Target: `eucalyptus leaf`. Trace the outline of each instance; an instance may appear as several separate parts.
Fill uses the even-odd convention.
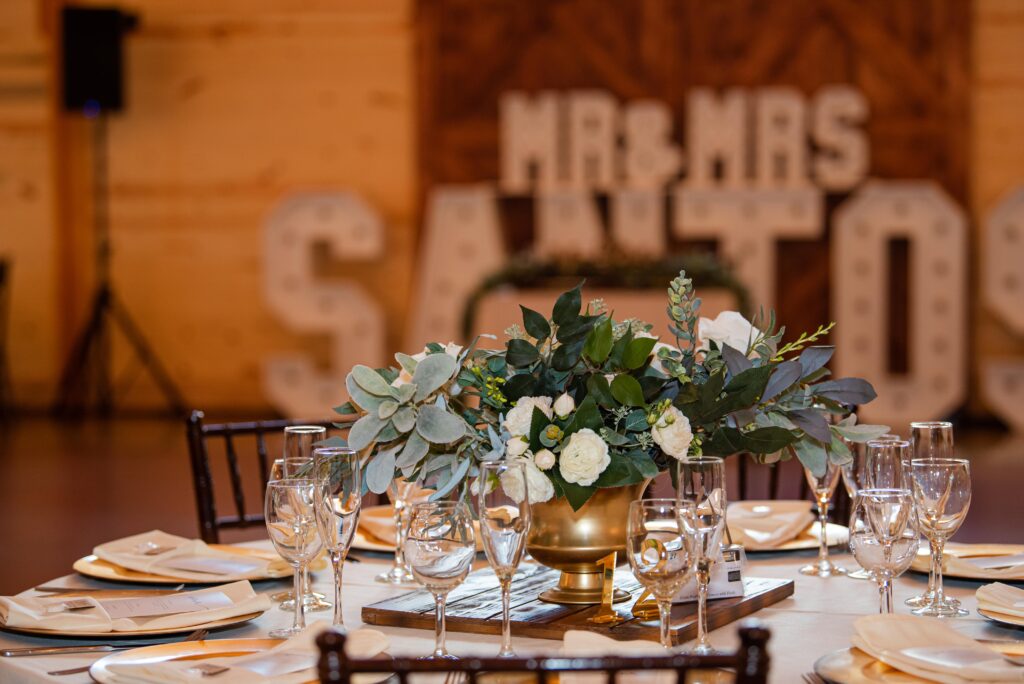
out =
[[[859,405],[868,403],[874,399],[877,395],[870,383],[860,378],[845,378],[841,379],[823,382],[813,386],[812,390],[815,395],[848,405]]]
[[[416,464],[428,453],[429,445],[417,432],[412,432],[406,441],[396,462],[397,467],[404,469]]]
[[[342,416],[349,415],[354,415],[360,412],[355,402],[349,401],[341,405],[333,408],[334,412]]]
[[[813,440],[807,439],[803,439],[794,443],[792,446],[799,460],[803,466],[807,468],[817,477],[823,476],[826,470],[828,456],[825,447]]]
[[[395,359],[404,370],[410,375],[414,373],[418,364],[418,360],[409,355],[400,352],[395,354]]]
[[[627,415],[623,423],[624,429],[631,432],[642,432],[650,428],[647,418],[646,412],[642,410],[634,410]]]
[[[397,430],[401,433],[408,433],[415,427],[416,415],[412,407],[407,406],[403,406],[396,411],[392,417],[392,422]]]
[[[860,425],[836,425],[831,427],[833,431],[849,441],[854,442],[866,442],[877,439],[890,431],[890,426],[884,425],[858,424]]]
[[[546,339],[551,333],[550,325],[543,315],[529,308],[520,305],[522,312],[524,328],[527,333],[539,341]]]
[[[429,355],[419,362],[413,375],[413,383],[417,388],[413,399],[417,402],[421,401],[442,387],[455,373],[457,365],[453,357],[443,353]]]
[[[748,357],[728,344],[723,344],[721,352],[729,372],[730,376],[735,376],[752,367],[753,363]]]
[[[406,403],[413,399],[417,389],[416,385],[412,383],[407,383],[396,388],[396,397],[399,403]]]
[[[368,413],[355,422],[350,430],[348,439],[350,447],[357,451],[361,451],[371,444],[377,437],[388,421],[382,420],[376,415],[372,413]]]
[[[384,400],[377,409],[378,417],[382,419],[382,420],[390,418],[397,410],[399,406],[398,402],[391,400]]]
[[[828,422],[819,410],[808,408],[788,412],[787,416],[794,425],[802,430],[815,439],[823,444],[829,444],[832,438]]]
[[[806,378],[825,366],[834,354],[834,346],[813,346],[805,349],[800,355],[798,360],[802,368],[802,376]]]
[[[426,440],[435,444],[446,444],[451,443],[465,436],[466,424],[462,419],[445,410],[434,405],[429,405],[421,407],[416,423],[417,432]]]
[[[363,389],[372,394],[382,397],[392,396],[392,388],[388,383],[377,371],[364,365],[357,365],[352,368],[351,374],[354,378],[357,384]]]
[[[799,381],[803,373],[801,364],[797,361],[790,360],[779,364],[772,373],[765,388],[760,400],[762,403],[770,400],[788,389],[795,383]]]
[[[385,492],[395,476],[396,455],[399,448],[395,447],[377,453],[368,464],[365,472],[367,484],[370,491],[377,494],[381,494]]]
[[[376,412],[380,405],[386,398],[377,396],[366,391],[358,384],[351,373],[346,377],[346,387],[351,401],[360,407],[365,412]]]
[[[458,465],[456,469],[447,480],[444,484],[437,488],[435,492],[429,496],[428,501],[437,501],[448,495],[453,489],[463,481],[472,463],[471,459],[465,457]]]

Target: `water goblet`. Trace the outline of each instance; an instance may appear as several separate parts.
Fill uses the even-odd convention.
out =
[[[345,447],[327,447],[314,450],[316,484],[315,515],[321,538],[329,554],[333,568],[335,588],[333,626],[344,627],[342,604],[342,586],[343,566],[357,528],[362,496],[361,472],[358,454],[352,449]]]
[[[295,594],[301,596],[303,571],[323,547],[318,533],[314,507],[315,483],[313,479],[283,479],[269,482],[266,490],[264,512],[269,537],[277,553],[294,568],[293,582]],[[292,627],[269,632],[272,638],[288,638],[305,629],[305,608],[304,601],[293,601],[294,618]]]
[[[506,462],[481,463],[478,482],[478,516],[483,548],[489,563],[499,580],[502,599],[502,639],[498,657],[511,657],[515,655],[511,643],[510,620],[510,590],[513,577],[525,553],[525,545],[531,522],[531,512],[526,481],[526,469],[524,463]]]
[[[405,556],[405,541],[409,526],[411,506],[419,499],[425,498],[425,491],[414,482],[401,478],[395,478],[388,486],[387,493],[392,503],[395,528],[395,557],[391,568],[375,577],[375,581],[386,584],[397,585],[409,584],[415,581]]]
[[[945,421],[916,421],[911,423],[911,436],[912,452],[910,458],[953,458],[954,440],[953,427],[951,422]],[[934,594],[935,580],[934,572],[930,570],[927,590],[923,593],[905,600],[905,605],[915,608],[919,608],[931,603]],[[945,602],[950,605],[956,607],[960,606],[960,601],[952,597],[945,597]],[[909,458],[904,465],[909,474],[910,465]]]
[[[841,466],[841,474],[844,487],[851,502],[855,501],[859,491],[872,486],[869,480],[868,454],[869,450],[868,445],[862,442],[847,442],[851,453],[851,459],[845,464]],[[854,579],[871,579],[871,573],[862,568],[847,572],[847,577]],[[872,441],[891,441],[901,439],[897,434],[885,434]]]
[[[909,568],[917,554],[919,541],[914,522],[914,507],[912,493],[906,489],[881,489],[865,488],[860,491],[855,499],[850,522],[850,549],[858,563],[877,582],[879,595],[879,613],[893,613],[892,582]]]
[[[711,645],[708,637],[707,610],[708,591],[712,566],[721,555],[722,538],[725,526],[726,495],[724,461],[717,457],[698,457],[679,462],[677,499],[683,511],[683,501],[693,502],[692,512],[682,518],[686,531],[694,540],[695,571],[698,591],[698,640],[691,652],[698,654],[712,654],[717,652]]]
[[[694,567],[694,537],[683,522],[684,518],[692,520],[695,514],[695,506],[691,501],[668,499],[642,499],[631,502],[627,522],[627,557],[635,578],[654,596],[659,609],[661,645],[668,649],[672,648],[671,621],[672,599],[690,578]]]
[[[836,575],[845,575],[847,570],[834,564],[829,558],[828,540],[827,535],[828,513],[831,500],[837,486],[841,471],[841,467],[827,458],[821,472],[817,473],[808,468],[804,468],[806,479],[817,501],[819,524],[819,553],[817,562],[804,566],[800,568],[801,574],[826,578]]]
[[[960,617],[968,615],[967,611],[948,601],[944,596],[942,580],[942,568],[943,550],[946,542],[962,524],[970,505],[971,497],[970,467],[967,460],[953,458],[911,459],[910,476],[915,505],[920,530],[929,541],[931,554],[931,570],[934,577],[934,587],[927,603],[913,610],[914,614],[939,617]]]
[[[476,551],[471,514],[464,503],[448,501],[413,503],[408,533],[405,540],[405,555],[416,581],[429,591],[435,599],[435,649],[426,659],[458,659],[447,652],[445,644],[445,606],[448,593],[462,583],[469,573]]]

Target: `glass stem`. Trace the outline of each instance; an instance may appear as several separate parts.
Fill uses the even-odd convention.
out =
[[[710,563],[707,559],[698,560],[698,570],[697,574],[698,586],[698,645],[703,646],[709,645],[708,634],[707,611],[708,588],[710,577]]]
[[[302,576],[302,582],[301,593],[297,594],[298,600],[305,600],[305,597],[311,593],[310,588],[310,581],[309,568],[308,565],[303,567]]]
[[[880,605],[879,606],[879,613],[884,614],[890,614],[894,612],[893,605],[892,580],[889,572],[880,572],[878,575],[879,580],[878,585]]]
[[[306,568],[305,566],[297,566],[295,570],[293,579],[295,596],[294,605],[294,611],[293,628],[299,630],[305,628],[304,604],[302,599],[303,595],[303,578]]]
[[[502,599],[502,637],[501,648],[498,654],[499,657],[510,657],[514,655],[511,641],[510,618],[510,596],[511,578],[500,580]]]
[[[342,584],[344,557],[343,553],[337,552],[331,553],[331,559],[334,571],[335,588],[334,599],[334,614],[333,625],[337,627],[344,626],[344,622],[342,608]]]
[[[396,544],[394,566],[397,575],[404,576],[405,572],[405,559],[404,550],[405,534],[403,522],[404,517],[403,512],[405,507],[404,503],[396,502],[394,508],[394,519],[396,530]]]
[[[829,567],[830,563],[828,555],[828,549],[827,528],[829,501],[827,497],[824,498],[819,496],[818,504],[819,514],[819,567],[824,573]]]
[[[445,616],[446,594],[435,594],[435,648],[433,654],[434,657],[446,657],[447,653],[445,645],[446,639]]]
[[[939,536],[930,540],[931,552],[931,570],[934,577],[932,588],[932,594],[931,603],[934,605],[941,605],[944,601],[943,576],[942,562],[945,540]]]
[[[671,609],[672,605],[671,600],[658,600],[658,605],[660,620],[660,639],[661,645],[667,649],[673,648],[671,629]]]

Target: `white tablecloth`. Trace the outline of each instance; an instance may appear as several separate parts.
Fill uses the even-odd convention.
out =
[[[839,577],[824,579],[801,576],[796,570],[815,556],[815,552],[752,554],[747,575],[796,579],[794,596],[754,614],[771,629],[770,651],[772,660],[771,681],[786,684],[800,681],[801,674],[810,671],[815,660],[825,653],[849,646],[854,618],[877,611],[877,595],[873,582]],[[362,606],[405,591],[373,582],[373,577],[390,564],[388,559],[356,551],[362,562],[347,564],[344,577],[345,621],[350,628],[361,625],[360,613]],[[94,654],[0,658],[0,683],[13,684],[60,681],[66,684],[81,684],[90,680],[87,674],[51,678],[45,672],[88,664],[98,657]],[[960,599],[972,615],[949,623],[970,636],[998,639],[1021,639],[1021,631],[1003,629],[976,615],[974,592],[979,583],[947,581],[947,593]],[[238,628],[214,632],[213,638],[264,638],[269,630],[290,624],[292,615],[275,607],[259,619]],[[391,654],[422,655],[432,651],[433,631],[383,627],[392,638]],[[456,655],[493,655],[497,648],[497,637],[448,631],[448,649]],[[897,612],[907,612],[902,600],[922,591],[927,577],[910,573],[895,583]],[[560,647],[559,641],[517,638],[514,645],[520,654],[551,653]],[[0,632],[0,647],[53,645],[55,641]],[[735,623],[712,632],[713,645],[730,649],[736,646]],[[333,595],[331,572],[322,570],[315,578],[315,587],[324,594]],[[70,576],[44,584],[64,582],[106,588],[113,585]],[[291,585],[285,582],[255,583],[257,591],[276,592]],[[856,567],[848,553],[836,556],[846,567]],[[330,611],[310,615],[330,619]],[[61,644],[77,643],[60,639]]]

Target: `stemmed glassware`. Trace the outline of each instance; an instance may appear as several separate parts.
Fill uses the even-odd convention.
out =
[[[874,486],[871,482],[869,475],[871,470],[868,464],[869,448],[867,444],[860,442],[848,443],[851,453],[851,460],[841,466],[841,476],[846,491],[851,502],[855,502],[859,491]],[[862,568],[847,572],[847,577],[854,579],[870,579],[872,574]],[[873,441],[891,441],[900,439],[898,435],[892,434],[884,434]]]
[[[525,553],[525,545],[531,522],[531,513],[526,482],[525,464],[508,462],[481,463],[478,484],[478,515],[483,546],[487,558],[499,581],[502,598],[502,640],[498,657],[514,657],[511,641],[510,620],[510,591],[512,579]]]
[[[801,574],[822,577],[828,577],[847,574],[845,569],[832,563],[829,557],[827,532],[828,512],[831,500],[836,488],[842,468],[826,457],[824,469],[820,474],[816,474],[809,468],[804,468],[806,478],[817,502],[819,516],[819,554],[817,562],[804,566],[800,568]]]
[[[912,453],[910,457],[922,459],[933,458],[953,458],[954,439],[952,422],[944,421],[918,421],[911,423],[911,435]],[[931,603],[934,594],[935,576],[933,569],[929,573],[928,588],[924,593],[907,599],[904,604],[914,608],[919,608]],[[945,597],[946,603],[954,607],[959,607],[960,601],[952,597]],[[909,459],[904,463],[909,477],[910,464]]]
[[[694,538],[686,529],[684,519],[694,520],[695,516],[695,506],[691,501],[666,499],[642,499],[631,502],[627,522],[627,556],[634,576],[655,598],[658,605],[660,621],[660,643],[667,649],[672,648],[671,622],[672,599],[690,578],[694,565]]]
[[[411,572],[405,556],[405,541],[409,526],[411,505],[415,504],[416,494],[423,491],[414,481],[410,481],[403,478],[394,478],[387,488],[387,493],[392,503],[395,528],[395,556],[392,568],[376,576],[375,581],[388,584],[399,585],[412,583],[415,579]]]
[[[264,511],[269,537],[279,555],[294,567],[294,592],[301,596],[303,571],[307,569],[309,564],[322,549],[322,543],[318,533],[314,507],[315,493],[315,483],[313,479],[283,479],[269,482],[266,490]],[[294,618],[292,627],[269,632],[272,638],[287,638],[296,634],[305,628],[305,608],[304,601],[293,601]]]
[[[683,511],[683,501],[693,502],[692,513],[682,517],[685,532],[693,538],[696,576],[698,592],[698,640],[692,652],[698,654],[712,654],[717,652],[709,643],[707,620],[707,600],[712,566],[721,555],[722,538],[725,525],[726,498],[724,461],[717,457],[698,457],[679,462],[677,500]]]
[[[960,526],[968,511],[971,499],[971,483],[969,462],[963,459],[943,458],[913,458],[910,465],[910,476],[920,531],[929,539],[931,554],[931,569],[934,576],[934,587],[928,603],[914,610],[914,614],[941,617],[956,617],[967,616],[968,612],[949,602],[943,594],[942,573],[943,550],[946,542]]]
[[[892,581],[909,568],[916,556],[919,545],[918,535],[914,525],[914,503],[910,490],[894,488],[867,488],[860,490],[855,501],[850,523],[850,548],[856,560],[878,584],[880,613],[893,613]]]
[[[409,529],[405,541],[405,554],[415,579],[431,593],[435,600],[435,649],[427,659],[457,659],[447,652],[445,644],[445,606],[448,593],[462,583],[470,571],[476,550],[471,514],[465,504],[460,502],[444,501],[416,503],[412,507]]]
[[[362,496],[361,472],[358,454],[352,449],[345,447],[328,447],[314,450],[316,488],[315,507],[315,516],[323,543],[329,553],[334,572],[335,589],[333,626],[344,627],[342,605],[342,582],[343,568],[358,522]]]

